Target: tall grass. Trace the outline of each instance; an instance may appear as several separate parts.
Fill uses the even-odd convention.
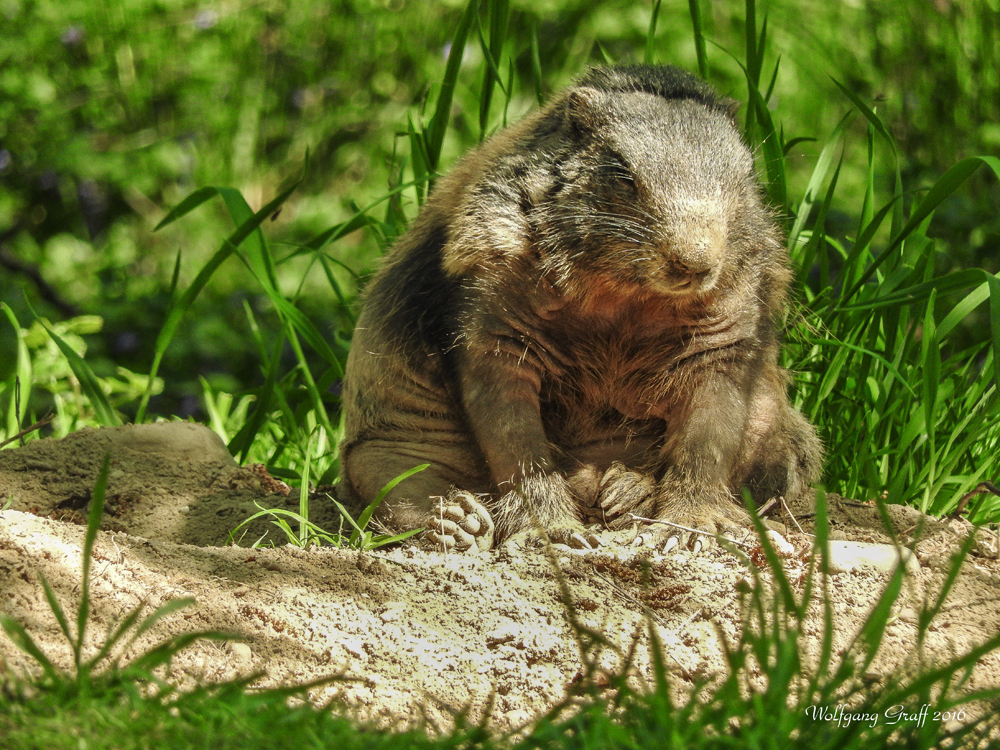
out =
[[[961,495],[983,480],[996,477],[1000,420],[996,387],[1000,370],[1000,284],[994,274],[974,268],[939,273],[937,244],[929,232],[937,208],[977,171],[987,170],[1000,177],[1000,160],[986,155],[962,159],[930,186],[905,184],[893,139],[876,111],[849,87],[837,81],[843,96],[843,118],[823,141],[805,190],[790,184],[789,153],[803,140],[820,137],[813,132],[786,139],[780,107],[772,111],[772,95],[782,70],[769,49],[768,22],[750,0],[746,4],[746,60],[741,64],[746,83],[745,136],[758,155],[767,196],[787,227],[790,253],[798,273],[796,305],[788,320],[785,360],[795,377],[794,398],[820,430],[828,449],[825,483],[845,495],[862,498],[881,496],[939,515],[951,510]],[[264,382],[238,431],[229,438],[232,451],[245,459],[263,433],[274,431],[265,459],[279,474],[288,472],[316,429],[331,455],[339,434],[337,388],[347,347],[346,337],[337,337],[331,347],[321,329],[295,307],[295,296],[280,292],[276,271],[289,259],[305,256],[324,271],[334,297],[343,302],[348,296],[331,270],[338,262],[335,243],[353,230],[367,228],[387,247],[412,216],[403,199],[418,207],[445,166],[440,162],[456,106],[477,114],[475,130],[480,138],[502,125],[519,90],[539,91],[546,71],[534,57],[526,81],[516,74],[518,60],[533,49],[532,27],[512,24],[506,2],[467,3],[438,84],[407,120],[401,144],[409,147],[384,202],[384,219],[376,218],[374,204],[278,258],[260,228],[291,194],[294,184],[256,213],[237,192],[226,188],[203,188],[181,203],[160,225],[172,222],[219,195],[237,227],[184,292],[177,291],[157,342],[151,377],[194,298],[231,254],[239,258],[268,297],[281,321],[279,341],[259,341]],[[829,231],[830,206],[846,198],[838,192],[844,161],[860,151],[864,155],[865,191],[856,207],[856,230],[842,235]],[[697,2],[692,4],[694,39],[700,66],[706,66],[705,35]],[[978,335],[962,323],[980,305],[990,306],[989,331]],[[1000,519],[1000,505],[991,497],[974,509],[974,519]],[[660,4],[653,4],[645,57],[656,61],[656,15]],[[317,471],[323,482],[334,479],[338,470],[333,457]],[[462,63],[470,45],[481,61],[476,71]],[[282,372],[280,350],[292,351],[294,367]],[[861,143],[851,142],[858,122],[865,124]],[[139,419],[145,414],[148,392],[139,409]],[[889,174],[881,174],[879,164],[890,164]]]
[[[819,428],[827,447],[826,483],[848,496],[910,503],[933,515],[951,512],[964,492],[1000,472],[996,449],[1000,435],[1000,356],[1000,280],[992,273],[975,268],[939,273],[937,244],[928,233],[936,209],[980,169],[988,170],[1000,179],[1000,159],[986,155],[960,160],[930,187],[904,185],[894,140],[876,112],[849,87],[835,80],[844,97],[844,117],[826,138],[801,199],[793,201],[788,180],[787,156],[797,143],[818,134],[786,140],[779,118],[769,107],[780,59],[764,78],[767,50],[767,18],[757,28],[755,0],[746,0],[746,63],[741,65],[747,82],[746,139],[758,152],[768,198],[787,225],[789,250],[798,274],[799,307],[788,321],[786,363],[795,374],[795,398],[800,407]],[[848,124],[852,118],[867,122],[865,141],[867,179],[854,233],[838,237],[827,232],[828,213],[838,190],[838,177],[847,154]],[[959,326],[978,306],[989,305],[989,331],[971,337]],[[1000,503],[991,496],[972,513],[975,520],[1000,520]],[[692,12],[696,46],[702,37],[699,13]],[[878,164],[890,164],[890,175],[878,174]]]
[[[884,125],[872,109],[841,85],[853,110],[867,119],[868,186],[853,236],[831,237],[823,224],[838,181],[832,157],[844,136],[839,126],[828,139],[805,194],[797,205],[781,207],[794,219],[789,239],[790,252],[799,270],[803,320],[789,332],[788,363],[797,374],[796,391],[801,407],[821,429],[828,448],[826,479],[846,495],[865,498],[883,495],[891,502],[909,503],[937,516],[951,511],[963,493],[998,473],[995,447],[1000,436],[1000,408],[996,387],[1000,379],[1000,281],[993,273],[973,268],[939,274],[937,242],[927,234],[936,209],[977,170],[985,168],[1000,176],[1000,160],[986,156],[962,159],[927,189],[909,190],[896,167],[891,191],[879,192],[875,169],[879,147],[896,164],[895,147]],[[989,305],[989,329],[971,338],[958,327],[980,305]],[[996,500],[985,501],[972,516],[977,520],[998,519]]]
[[[996,387],[1000,373],[1000,286],[995,275],[979,268],[955,269],[934,238],[935,212],[974,175],[1000,175],[1000,160],[989,155],[963,158],[931,184],[908,184],[892,136],[873,105],[840,81],[843,117],[828,135],[809,131],[807,125],[783,121],[783,103],[773,98],[782,74],[780,58],[771,52],[772,35],[754,0],[746,1],[744,59],[710,47],[700,2],[690,2],[695,57],[702,73],[729,63],[742,69],[746,89],[745,138],[756,151],[767,196],[787,227],[790,252],[798,273],[796,304],[787,321],[786,363],[794,374],[796,403],[820,429],[827,446],[826,484],[846,495],[862,498],[881,496],[937,514],[948,512],[962,494],[983,480],[997,478],[1000,422]],[[218,196],[235,227],[184,289],[178,288],[184,259],[178,254],[170,297],[146,379],[129,378],[143,389],[135,418],[145,420],[165,356],[208,284],[237,259],[270,306],[278,326],[265,327],[248,305],[244,313],[258,349],[259,385],[240,397],[241,411],[212,419],[240,460],[263,460],[279,477],[296,478],[310,449],[320,462],[312,471],[321,484],[337,479],[336,446],[340,435],[338,390],[351,331],[328,331],[298,303],[308,278],[324,278],[331,301],[350,311],[358,274],[345,266],[345,239],[361,229],[385,249],[404,228],[448,164],[443,161],[504,124],[512,107],[519,111],[542,94],[563,70],[549,70],[540,57],[537,20],[499,0],[467,3],[458,18],[448,56],[440,61],[439,78],[401,124],[391,183],[383,195],[310,240],[276,249],[263,230],[301,183],[294,181],[256,212],[233,187],[205,187],[181,201],[159,226],[171,225]],[[0,320],[0,342],[9,353],[0,369],[0,396],[5,404],[4,433],[9,437],[40,416],[25,412],[32,384],[32,356],[24,345],[29,327],[4,303]],[[66,360],[74,386],[95,424],[119,423],[107,375],[97,376],[55,326],[47,332]],[[804,187],[794,184],[802,159],[792,160],[802,142],[818,139],[818,154]],[[650,9],[643,59],[659,61],[659,2]],[[853,204],[854,231],[833,230],[833,207]],[[989,497],[972,509],[975,520],[1000,519],[1000,500]],[[845,173],[863,174],[863,193],[855,196],[843,180]],[[967,322],[986,307],[987,330],[975,330]],[[205,402],[214,405],[227,397],[206,385]],[[597,47],[593,54],[614,62],[608,49]],[[288,269],[307,261],[297,278]]]

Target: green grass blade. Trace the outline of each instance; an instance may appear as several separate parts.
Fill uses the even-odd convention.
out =
[[[761,54],[758,50],[757,45],[756,4],[755,0],[745,0],[744,8],[746,48],[746,66],[742,66],[748,81],[748,97],[751,103],[747,108],[744,129],[745,135],[748,143],[755,144],[760,141],[757,130],[757,119],[758,109],[753,104],[753,91],[758,90],[762,65]]]
[[[438,168],[443,141],[452,115],[452,102],[469,32],[478,16],[479,0],[469,0],[461,19],[452,37],[451,46],[434,113],[426,130],[428,163],[429,168],[435,172]]]
[[[23,625],[15,620],[4,612],[0,612],[0,625],[17,648],[30,656],[42,669],[52,683],[57,684],[64,682],[65,677],[48,658],[34,641]]]
[[[266,517],[271,518],[277,517],[280,513],[295,517],[299,515],[282,509],[265,509],[255,502],[255,506],[260,510],[247,518],[229,533],[227,544],[235,544],[236,534],[243,527],[260,518]]]
[[[231,454],[238,457],[239,462],[243,463],[246,459],[258,434],[270,415],[272,403],[279,377],[280,363],[280,353],[285,342],[284,329],[282,329],[274,344],[274,351],[270,357],[266,356],[266,352],[262,351],[263,359],[266,364],[266,375],[264,384],[258,389],[254,406],[243,426],[239,429],[227,446]],[[248,308],[246,313],[252,318],[252,313]]]
[[[514,85],[515,71],[514,60],[508,56],[508,73],[506,87],[502,87],[504,91],[505,95],[502,120],[502,125],[506,128],[508,124],[508,118],[509,108],[514,95]]]
[[[878,267],[893,254],[889,251],[885,251],[875,262],[866,265],[866,261],[870,253],[869,249],[872,241],[886,218],[893,209],[893,203],[889,203],[881,208],[878,212],[862,219],[863,228],[846,258],[841,272],[845,282],[852,282],[850,289],[846,291],[842,291],[840,295],[842,299],[849,299],[858,293],[870,276],[869,271],[873,274]]]
[[[291,346],[300,365],[300,372],[305,381],[306,390],[313,405],[316,417],[329,436],[334,433],[326,408],[301,345],[297,333],[301,333],[315,350],[323,356],[337,370],[339,375],[343,376],[343,367],[325,339],[305,316],[293,305],[282,297],[278,289],[261,276],[251,265],[250,270],[261,285],[281,317],[286,338]]]
[[[938,668],[926,672],[917,677],[911,682],[884,697],[888,705],[898,704],[910,696],[924,694],[927,689],[936,683],[974,664],[985,655],[1000,647],[1000,633],[961,656]],[[923,639],[931,623],[941,612],[948,595],[952,589],[975,541],[975,534],[969,534],[951,561],[945,578],[936,594],[934,602],[919,613],[917,626],[918,630],[918,638]]]
[[[12,329],[17,332],[17,339],[15,347],[15,356],[16,366],[8,379],[10,386],[9,406],[6,412],[4,428],[8,436],[13,436],[20,431],[22,421],[27,413],[31,389],[33,368],[30,355],[23,338],[20,334],[20,325],[12,309],[5,302],[0,302],[0,309],[9,322]],[[0,352],[0,356],[5,356],[4,352]]]
[[[198,631],[174,636],[144,653],[128,665],[127,671],[147,679],[154,670],[169,663],[177,653],[196,641],[204,639],[220,641],[239,640],[239,636],[215,631]]]
[[[819,669],[813,679],[819,682],[828,672],[833,651],[834,635],[832,601],[829,595],[830,568],[828,513],[828,504],[825,491],[819,488],[816,491],[816,520],[812,559],[819,562],[817,568],[814,572],[819,575],[823,589],[821,600],[823,604],[823,632],[820,649]],[[804,594],[802,601],[805,606],[811,601],[811,597]]]
[[[671,694],[670,685],[667,669],[667,660],[662,642],[652,617],[647,617],[648,636],[650,655],[650,659],[654,680],[654,690],[652,694],[657,701],[668,702]]]
[[[82,553],[81,597],[78,609],[77,626],[77,635],[75,649],[78,668],[80,664],[79,656],[82,651],[88,619],[90,614],[90,588],[93,551],[104,510],[107,484],[111,458],[110,454],[106,452],[92,494]]]
[[[860,288],[888,258],[894,255],[897,248],[914,230],[930,217],[934,210],[982,165],[989,166],[1000,179],[1000,158],[977,156],[964,159],[949,169],[934,185],[913,209],[909,220],[890,241],[886,249],[874,260],[846,294],[845,299],[854,295]]]
[[[847,366],[850,355],[850,350],[845,346],[841,346],[836,349],[832,359],[824,370],[822,379],[816,390],[814,398],[814,403],[821,404],[828,398],[839,381],[841,377],[841,371]]]
[[[276,509],[273,510],[271,523],[279,528],[284,534],[290,544],[299,547],[305,546],[305,539],[298,535],[287,521],[278,514]],[[305,521],[295,513],[288,512],[293,520],[301,523]]]
[[[172,301],[175,299],[179,285],[180,273],[182,265],[182,251],[178,250],[172,271],[170,284],[168,292],[168,299]]]
[[[644,58],[644,63],[651,66],[655,61],[656,35],[656,29],[660,11],[661,0],[654,0],[649,24],[646,37],[646,42]]]
[[[990,275],[980,269],[965,269],[918,284],[901,289],[889,294],[879,295],[866,300],[838,306],[838,310],[844,312],[869,311],[897,308],[902,305],[909,305],[928,300],[932,292],[941,295],[957,293],[970,289],[974,289],[986,279],[988,287]]]
[[[925,485],[924,496],[920,509],[926,513],[931,500],[930,491],[936,477],[936,464],[937,460],[936,437],[937,390],[940,380],[940,371],[941,367],[940,350],[934,318],[934,303],[937,295],[932,291],[925,313],[921,335],[921,355],[923,403],[925,415],[925,424],[929,453],[925,466],[928,478]]]
[[[100,382],[87,363],[49,326],[42,320],[38,319],[64,356],[92,407],[99,422],[103,426],[108,427],[121,425],[121,421],[110,403],[101,386]]]
[[[352,328],[356,323],[356,316],[343,290],[335,277],[331,264],[344,265],[339,260],[328,258],[324,253],[319,256],[320,263],[329,284],[336,296],[344,313],[349,320]]]
[[[410,164],[418,205],[423,205],[427,186],[431,178],[431,173],[424,134],[418,131],[411,115],[407,119],[407,134],[410,145]]]
[[[615,65],[617,62],[616,58],[598,41],[596,45],[601,57],[602,63],[605,65]]]
[[[305,460],[301,475],[299,491],[299,514],[300,518],[299,525],[300,526],[299,535],[300,540],[305,544],[309,537],[309,529],[310,525],[308,520],[309,506],[309,488],[311,476],[311,464],[313,456],[312,450],[313,442],[310,440],[305,443]]]
[[[41,580],[43,591],[50,609],[56,620],[60,630],[67,641],[74,650],[74,655],[77,656],[75,652],[75,640],[69,626],[68,619],[62,606],[56,597],[54,591],[46,578],[42,575]]]
[[[906,567],[901,562],[895,566],[883,591],[872,610],[866,619],[857,637],[850,647],[851,652],[857,645],[862,647],[863,657],[857,673],[865,674],[876,656],[884,636],[892,608],[898,600]]]
[[[764,70],[764,58],[766,49],[768,20],[767,13],[765,12],[756,44],[755,49],[756,60],[753,68],[755,85],[759,90],[761,78]]]
[[[130,629],[134,626],[141,614],[145,603],[143,601],[116,624],[114,631],[110,633],[96,653],[80,667],[82,673],[90,674],[96,671],[97,665],[119,644]]]
[[[545,100],[543,86],[543,78],[538,37],[537,23],[532,23],[531,27],[530,48],[531,74],[532,86],[535,93],[537,103],[539,107],[544,106]]]
[[[328,363],[338,369],[341,375],[343,374],[343,366],[340,359],[330,346],[327,340],[304,314],[290,302],[282,297],[276,288],[264,285],[265,292],[280,314],[309,345],[315,351]]]
[[[778,77],[781,60],[780,54],[777,59],[769,82],[766,90],[763,96],[765,103],[769,103],[771,99]],[[766,18],[765,20],[765,27],[766,25]],[[787,151],[787,144],[786,146],[786,153]]]
[[[167,214],[167,216],[158,223],[154,229],[156,231],[165,227],[197,208],[197,207],[210,200],[217,194],[216,188],[209,186],[196,190],[185,198]]]
[[[259,274],[267,278],[272,285],[277,285],[277,279],[273,261],[267,249],[263,234],[258,225],[246,238],[242,244],[251,263],[255,265]],[[219,193],[235,226],[239,226],[252,221],[254,215],[242,194],[237,190],[230,188],[220,188]]]
[[[837,80],[831,77],[834,83],[864,116],[882,137],[892,148],[895,153],[895,146],[894,141],[884,124],[874,111],[863,102],[860,97]]]
[[[401,482],[419,472],[428,468],[430,464],[422,464],[402,473],[387,483],[378,494],[374,500],[366,507],[357,520],[354,531],[349,539],[349,545],[355,546],[361,533],[365,530],[374,512],[378,507],[389,492]]]
[[[477,28],[482,52],[486,65],[483,82],[480,91],[480,109],[479,113],[480,141],[486,137],[494,88],[497,84],[509,98],[510,94],[503,88],[503,77],[500,71],[500,57],[506,40],[509,12],[509,4],[507,0],[492,0],[487,3],[489,26],[489,40],[487,41],[480,16],[476,16]]]
[[[755,0],[745,0],[744,8],[746,46],[746,66],[753,88],[757,88],[760,78],[760,73],[763,67],[762,62],[762,50],[758,49],[757,43],[756,4]]]
[[[0,383],[13,377],[19,368],[19,356],[21,340],[20,326],[12,310],[4,303],[0,301],[0,312],[5,313],[0,318]]]
[[[892,240],[890,247],[897,245],[930,216],[943,200],[951,195],[981,166],[987,166],[992,170],[998,179],[1000,179],[1000,159],[995,157],[976,156],[963,159],[949,169],[941,176],[913,209],[909,220]]]
[[[298,546],[305,546],[311,540],[318,540],[338,547],[342,546],[343,540],[339,535],[327,532],[310,521],[299,513],[279,508],[272,508],[266,509],[255,503],[260,510],[245,520],[235,529],[229,535],[232,544],[236,533],[242,527],[259,518],[267,518],[284,533],[289,543]],[[292,521],[305,529],[304,533],[297,534],[285,519]],[[334,500],[334,502],[348,520],[352,520],[345,509]]]
[[[314,252],[319,250],[329,243],[336,241],[353,232],[368,226],[369,218],[365,213],[383,201],[377,201],[364,211],[360,211],[346,221],[336,225],[318,235],[306,243],[301,250],[292,253],[284,259],[288,260],[306,252]],[[411,186],[408,182],[407,184],[396,187],[392,194],[396,194]],[[386,195],[383,200],[389,200],[393,195]]]
[[[878,352],[860,345],[856,345],[848,342],[822,337],[807,337],[808,342],[831,348],[842,347],[852,352],[874,359],[884,366],[896,381],[911,394],[915,395],[915,390],[906,377],[897,366],[883,356]]]
[[[780,594],[781,604],[787,611],[792,612],[798,611],[799,607],[790,582],[773,543],[767,536],[767,528],[761,518],[756,511],[756,506],[748,490],[743,491],[743,502],[758,538],[758,542],[764,554],[771,572],[773,582]]]
[[[358,523],[342,504],[334,498],[329,497],[337,508],[343,518],[353,530],[352,537],[353,537],[355,533],[359,535],[363,533],[364,530],[360,527]]]
[[[700,0],[689,0],[689,11],[692,21],[695,48],[698,64],[699,75],[704,79],[708,79],[708,69],[706,43]]]
[[[383,203],[390,203],[404,191],[417,186],[416,181],[406,181],[398,184],[363,209],[359,209],[351,203],[356,212],[351,218],[326,230],[296,249],[283,258],[281,262],[285,262],[301,255],[314,253],[320,250],[328,244],[336,241],[357,230],[368,227],[378,232],[380,224],[367,214]],[[340,265],[357,277],[356,273],[345,265]]]
[[[182,609],[195,606],[197,602],[194,598],[188,597],[183,598],[172,599],[160,606],[144,619],[137,627],[133,636],[130,640],[130,643],[134,641],[152,629],[160,620]]]
[[[275,198],[241,224],[237,228],[202,268],[191,285],[178,300],[172,301],[166,320],[157,337],[154,347],[154,357],[149,376],[149,383],[141,399],[136,418],[136,424],[144,420],[153,385],[165,352],[176,333],[182,319],[197,297],[222,263],[280,207],[298,186],[305,174]],[[228,189],[215,187],[201,189],[195,194],[200,194],[207,190],[213,191],[213,195],[230,195]]]
[[[423,527],[392,535],[372,535],[368,544],[368,549],[371,549],[403,541],[416,535],[424,531]]]
[[[954,587],[963,566],[976,541],[976,534],[968,534],[951,560],[945,577],[935,595],[934,601],[920,612],[918,620],[918,630],[923,633],[933,620],[942,612],[948,595]]]
[[[988,274],[987,278],[990,294],[990,317],[992,350],[994,370],[993,374],[995,382],[1000,383],[1000,278],[992,274]]]
[[[798,239],[820,194],[822,185],[834,162],[835,153],[840,144],[844,130],[847,124],[853,116],[853,112],[849,112],[838,122],[819,155],[802,199],[799,204],[795,220],[789,235],[789,247],[794,248],[797,244]]]
[[[875,159],[875,145],[876,141],[874,125],[869,124],[867,129],[866,140],[868,157],[867,162],[867,170],[864,195],[859,211],[858,234],[862,235],[866,227],[870,226],[874,215],[875,177],[876,166]]]
[[[813,223],[810,236],[803,248],[801,244],[801,233],[795,233],[795,244],[788,244],[793,261],[797,263],[802,275],[806,275],[818,260],[819,267],[819,281],[820,295],[810,301],[813,309],[817,311],[827,307],[829,293],[831,289],[831,256],[839,252],[844,254],[835,242],[831,242],[826,233],[826,222],[835,193],[843,162],[843,154],[841,154]]]
[[[755,111],[755,133],[759,133],[759,141],[764,154],[767,177],[767,190],[769,202],[785,216],[789,214],[787,202],[787,187],[785,171],[785,158],[780,136],[776,130],[767,105],[758,88],[750,70],[741,64],[747,82],[750,105],[748,109]]]

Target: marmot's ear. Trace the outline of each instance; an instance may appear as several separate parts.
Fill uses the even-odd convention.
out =
[[[603,95],[599,90],[589,87],[579,87],[574,89],[569,93],[566,104],[567,118],[578,131],[585,132],[593,131],[606,122],[606,115],[601,105]]]
[[[742,103],[734,99],[724,98],[719,102],[724,109],[726,114],[735,126],[738,126],[737,119],[737,113]]]

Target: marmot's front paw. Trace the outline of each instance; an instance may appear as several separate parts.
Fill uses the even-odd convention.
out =
[[[492,549],[494,541],[494,523],[488,511],[476,498],[472,493],[452,488],[445,498],[441,499],[436,512],[429,516],[425,525],[424,538],[437,548],[446,551],[459,551],[482,552]]]
[[[675,525],[652,523],[640,533],[636,543],[644,543],[666,552],[678,548],[684,548],[696,552],[715,548],[718,536],[741,540],[748,532],[750,522],[746,513],[726,487],[720,485],[713,487],[685,487],[668,474],[659,488],[655,518]]]
[[[617,526],[629,523],[633,520],[628,514],[650,517],[655,513],[657,482],[650,476],[629,470],[622,463],[615,461],[605,473],[600,484],[598,502],[603,513],[605,522]]]
[[[602,544],[600,538],[592,531],[578,523],[567,523],[546,527],[544,534],[539,529],[530,529],[524,530],[514,535],[507,541],[507,545],[516,548],[536,548],[544,546],[546,539],[553,544],[562,544],[575,549],[588,550],[598,549]]]

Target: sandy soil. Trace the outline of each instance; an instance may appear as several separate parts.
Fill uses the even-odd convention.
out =
[[[0,504],[11,499],[11,509],[0,512],[0,609],[20,621],[60,666],[72,663],[39,583],[43,575],[67,608],[78,601],[85,514],[104,453],[112,454],[106,512],[93,566],[93,612],[88,639],[92,649],[124,614],[144,601],[151,609],[177,597],[193,597],[197,604],[168,617],[130,649],[134,655],[171,634],[206,629],[236,633],[243,640],[198,642],[175,659],[171,678],[181,684],[265,671],[260,684],[298,683],[338,673],[355,679],[314,690],[315,701],[341,700],[355,716],[384,725],[448,724],[456,710],[478,720],[493,695],[491,725],[500,731],[519,727],[561,700],[592,658],[607,670],[617,670],[634,639],[639,640],[633,667],[636,681],[650,679],[647,627],[650,621],[666,647],[676,691],[724,670],[720,633],[735,640],[743,623],[738,601],[741,582],[753,583],[750,555],[720,551],[660,555],[605,531],[606,547],[587,554],[557,547],[551,552],[505,548],[483,556],[447,555],[411,547],[364,553],[337,549],[251,548],[227,544],[229,532],[261,506],[294,509],[298,501],[259,467],[238,467],[215,435],[199,425],[170,423],[76,433],[62,440],[44,440],[0,452]],[[915,511],[895,506],[891,517],[910,555],[904,587],[871,677],[885,676],[909,659],[935,660],[968,650],[1000,629],[1000,568],[992,535],[983,534],[919,655],[915,650],[917,613],[939,585],[949,556],[972,527],[961,521],[927,522],[918,541],[913,535],[921,517]],[[829,586],[836,617],[836,650],[846,649],[884,587],[888,575],[867,563],[892,547],[854,548],[846,551]],[[886,544],[874,507],[831,498],[832,536],[837,539]],[[808,534],[774,524],[789,547],[784,563],[791,580],[800,581],[811,544]],[[582,654],[556,572],[558,566],[580,625],[601,633],[614,648]],[[1000,658],[993,653],[980,661],[967,687],[1000,686]],[[339,527],[333,503],[314,498],[311,518],[332,531]],[[0,654],[12,670],[31,669],[30,661],[0,633]],[[822,622],[811,622],[801,648],[813,664]],[[276,545],[284,544],[263,523],[244,536],[245,545],[267,532]]]

